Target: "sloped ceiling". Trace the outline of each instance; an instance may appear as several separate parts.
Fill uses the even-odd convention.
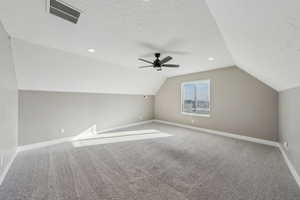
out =
[[[214,0],[207,0],[207,3],[217,23],[236,64],[265,83],[278,90],[282,90],[298,86],[300,85],[300,15],[300,0],[250,0],[246,1],[236,0],[228,0],[224,1]]]
[[[249,1],[229,0],[224,1],[212,0],[130,0],[126,1],[122,0],[64,0],[68,3],[84,11],[77,26],[46,13],[46,0],[29,0],[23,1],[15,0],[1,1],[0,18],[8,32],[14,39],[15,60],[18,81],[20,89],[40,89],[55,90],[90,91],[116,93],[155,93],[158,87],[156,81],[171,76],[202,71],[236,65],[277,90],[282,90],[299,86],[300,62],[300,28],[299,1],[293,0],[286,1],[276,0],[253,0]],[[138,70],[137,67],[145,64],[137,61],[138,56],[151,59],[153,52],[162,52],[163,56],[170,55],[174,57],[172,63],[181,65],[180,69],[168,69],[160,73],[154,72],[150,69]],[[62,68],[79,65],[81,66],[72,68],[72,72],[78,75],[74,78],[65,76],[58,81],[60,64],[66,64]],[[120,86],[125,81],[129,81],[128,85],[123,85],[119,88],[106,85],[107,76]],[[54,63],[57,49],[60,55],[65,54],[70,56],[61,56],[61,60]],[[96,51],[93,55],[86,50],[93,47]],[[43,54],[38,61],[33,59],[36,55]],[[102,73],[103,78],[89,77]],[[78,64],[65,58],[78,59]],[[84,68],[86,62],[94,69]],[[214,57],[215,61],[209,61],[208,57]],[[80,74],[91,73],[84,78]],[[102,88],[98,85],[108,86],[108,89]],[[51,51],[51,55],[46,55],[47,51]],[[38,78],[39,82],[31,79]],[[83,71],[88,69],[92,72]],[[36,78],[38,74],[42,76]],[[126,73],[126,77],[121,76]]]
[[[12,42],[13,54],[14,58],[19,89],[28,90],[56,91],[71,92],[105,93],[130,94],[137,94],[154,95],[166,78],[163,75],[152,72],[144,72],[117,66],[107,62],[100,62],[100,61],[75,54],[30,43],[17,39],[13,39]]]
[[[16,0],[12,0],[6,1],[2,0],[0,8],[0,18],[3,22],[7,30],[12,37],[24,40],[33,43],[54,48],[88,57],[104,62],[108,62],[126,68],[135,69],[146,64],[137,60],[140,57],[150,59],[154,59],[154,52],[162,52],[164,56],[170,55],[175,58],[171,63],[182,65],[181,69],[168,69],[160,73],[166,76],[170,76],[218,68],[226,66],[230,66],[234,64],[215,22],[207,7],[205,0],[125,0],[62,0],[84,11],[79,20],[78,24],[74,25],[46,12],[46,0],[28,0],[24,1]],[[93,47],[97,51],[92,54],[86,50]],[[214,57],[215,61],[209,61],[208,57]],[[152,69],[144,69],[144,71],[152,71]]]

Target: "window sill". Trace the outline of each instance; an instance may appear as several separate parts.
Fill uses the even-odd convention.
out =
[[[191,113],[181,112],[181,114],[186,115],[194,116],[199,117],[205,117],[209,118],[210,116],[210,114],[197,114]]]

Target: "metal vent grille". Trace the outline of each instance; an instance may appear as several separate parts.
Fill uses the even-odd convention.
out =
[[[60,1],[56,0],[49,0],[49,13],[50,13],[56,16],[68,21],[76,24],[77,23],[81,13],[76,9]]]

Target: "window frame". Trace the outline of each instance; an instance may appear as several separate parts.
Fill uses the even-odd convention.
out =
[[[193,81],[183,82],[181,84],[181,114],[186,115],[202,117],[210,117],[211,115],[211,80],[209,79],[204,79],[202,80]],[[189,84],[198,84],[200,83],[207,83],[208,85],[209,90],[208,91],[209,108],[209,114],[202,114],[190,113],[184,112],[184,100],[185,96],[184,89],[184,85]]]

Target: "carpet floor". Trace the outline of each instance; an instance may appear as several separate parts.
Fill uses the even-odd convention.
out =
[[[116,134],[117,140],[106,138],[89,138],[78,144],[70,142],[49,147],[21,152],[17,156],[0,189],[0,200],[97,200],[180,200],[300,200],[300,190],[289,171],[279,150],[274,147],[222,137],[159,123],[150,123],[122,130],[130,132]],[[152,137],[139,136],[154,133],[148,130],[157,130]],[[130,131],[135,131],[133,135]],[[122,137],[126,138],[123,142]]]

